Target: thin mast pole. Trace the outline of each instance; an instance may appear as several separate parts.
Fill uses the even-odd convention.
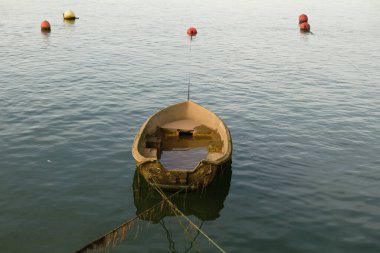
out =
[[[191,59],[191,50],[192,36],[190,36],[189,54],[189,75],[188,90],[188,102],[190,99],[190,92],[191,76],[191,63],[190,65]]]

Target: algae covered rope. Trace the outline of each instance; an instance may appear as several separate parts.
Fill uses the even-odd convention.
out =
[[[162,189],[152,180],[154,184],[153,185],[157,192],[161,195],[162,199],[161,201],[149,208],[144,211],[135,217],[127,221],[111,231],[97,239],[86,245],[80,249],[74,252],[78,253],[82,253],[91,252],[99,250],[108,250],[113,247],[126,238],[126,234],[132,227],[137,219],[140,219],[146,215],[148,215],[154,211],[158,208],[164,208],[165,203],[170,207],[171,207],[174,213],[177,218],[179,223],[184,230],[186,234],[191,240],[191,241],[196,247],[196,251],[202,252],[199,247],[195,241],[196,237],[201,234],[222,253],[227,253],[223,249],[195,224],[181,211],[179,210],[177,206],[170,201],[170,199],[184,190],[185,188],[179,190],[170,196],[166,196]],[[194,238],[189,234],[188,230],[184,224],[180,221],[180,215],[194,228],[198,231],[198,235]]]
[[[202,253],[202,252],[199,246],[195,241],[197,237],[199,234],[199,230],[197,230],[198,232],[197,236],[193,237],[189,234],[188,230],[185,225],[184,225],[180,219],[180,216],[184,215],[180,213],[172,206],[176,207],[175,205],[171,206],[169,205],[169,201],[171,203],[173,203],[168,200],[165,200],[165,198],[161,195],[165,195],[166,196],[163,191],[153,179],[152,181],[154,182],[153,186],[155,189],[171,208],[174,214],[177,219],[179,224],[184,230],[184,232],[189,239],[191,240],[191,244],[193,244],[194,243],[196,247],[196,251],[200,253]]]
[[[77,253],[84,253],[99,250],[108,249],[112,247],[116,246],[117,243],[122,241],[126,237],[126,233],[130,230],[136,220],[153,211],[157,208],[161,207],[166,203],[170,203],[164,199],[159,202],[148,209],[147,209],[136,216],[120,225],[116,228],[95,240],[89,243],[80,249],[74,252]],[[181,189],[168,197],[171,198],[183,191],[185,189]]]
[[[156,185],[158,184],[154,184],[157,191],[161,196],[164,199],[162,200],[166,200],[168,204],[172,207],[174,211],[179,213],[186,221],[196,229],[211,243],[212,243],[220,252],[225,253],[227,252],[223,249],[212,239],[195,224],[181,211],[178,209],[176,205],[172,203],[163,191]]]
[[[166,236],[169,242],[169,248],[171,252],[177,252],[175,253],[179,252],[175,249],[175,244],[172,238],[172,235],[167,228],[165,224],[164,219],[160,220],[159,222],[163,228],[166,234]]]
[[[194,243],[195,243],[195,241],[199,235],[200,233],[198,229],[197,232],[197,233],[192,241],[191,240],[190,247],[183,253],[185,253],[189,252],[192,248]],[[203,225],[203,222],[205,221],[202,221],[200,226],[198,227],[201,229]]]

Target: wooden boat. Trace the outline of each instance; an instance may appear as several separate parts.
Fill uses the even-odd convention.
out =
[[[229,130],[222,120],[215,114],[196,103],[189,100],[168,107],[152,115],[142,126],[139,130],[134,140],[132,150],[132,154],[136,162],[138,171],[145,179],[149,184],[158,186],[165,189],[172,189],[174,190],[184,188],[193,190],[202,189],[211,183],[223,164],[231,161],[232,147],[232,142]]]
[[[206,191],[194,191],[181,194],[176,194],[169,199],[181,212],[187,216],[193,215],[203,221],[208,221],[217,219],[220,215],[221,211],[224,207],[224,202],[228,195],[230,186],[232,172],[230,163],[223,165],[219,173],[216,174],[214,179],[208,186]],[[177,215],[176,214],[170,205],[160,205],[156,208],[152,208],[162,200],[162,196],[158,193],[156,189],[148,184],[144,178],[136,171],[134,176],[133,185],[133,192],[134,202],[136,209],[136,215],[139,215],[141,219],[158,223],[165,217]]]

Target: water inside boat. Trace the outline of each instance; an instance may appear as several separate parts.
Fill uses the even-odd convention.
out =
[[[197,148],[187,149],[183,149],[163,150],[161,153],[161,157],[160,161],[163,166],[169,170],[173,169],[180,170],[190,170],[194,169],[201,160],[206,159],[208,151],[206,147],[199,147]]]
[[[182,129],[160,128],[156,135],[149,138],[147,147],[153,147],[157,148],[157,157],[165,168],[169,170],[193,170],[202,159],[207,159],[210,154],[220,153],[221,151],[222,143],[221,138],[217,131],[209,129],[204,124],[193,129]]]

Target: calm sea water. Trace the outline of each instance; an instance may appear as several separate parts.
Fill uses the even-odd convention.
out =
[[[227,252],[380,252],[380,45],[380,1],[372,0],[333,1],[227,0],[86,1],[0,0],[0,252],[73,252],[136,214],[137,208],[133,193],[135,166],[131,153],[131,145],[136,132],[149,115],[171,104],[187,99],[187,84],[191,75],[191,98],[219,115],[230,128],[234,146],[231,181],[214,217],[204,220],[190,211],[189,217],[197,224]],[[175,217],[166,217],[160,222],[141,222],[139,232],[116,247],[110,252],[218,252],[204,237],[198,236],[196,244],[191,246]],[[300,34],[298,30],[298,14],[308,13],[313,34]],[[71,8],[81,18],[72,24],[62,22],[62,12]],[[39,25],[44,18],[52,23],[52,32],[46,35],[40,32]],[[190,43],[185,32],[191,24],[198,28],[198,36]]]

